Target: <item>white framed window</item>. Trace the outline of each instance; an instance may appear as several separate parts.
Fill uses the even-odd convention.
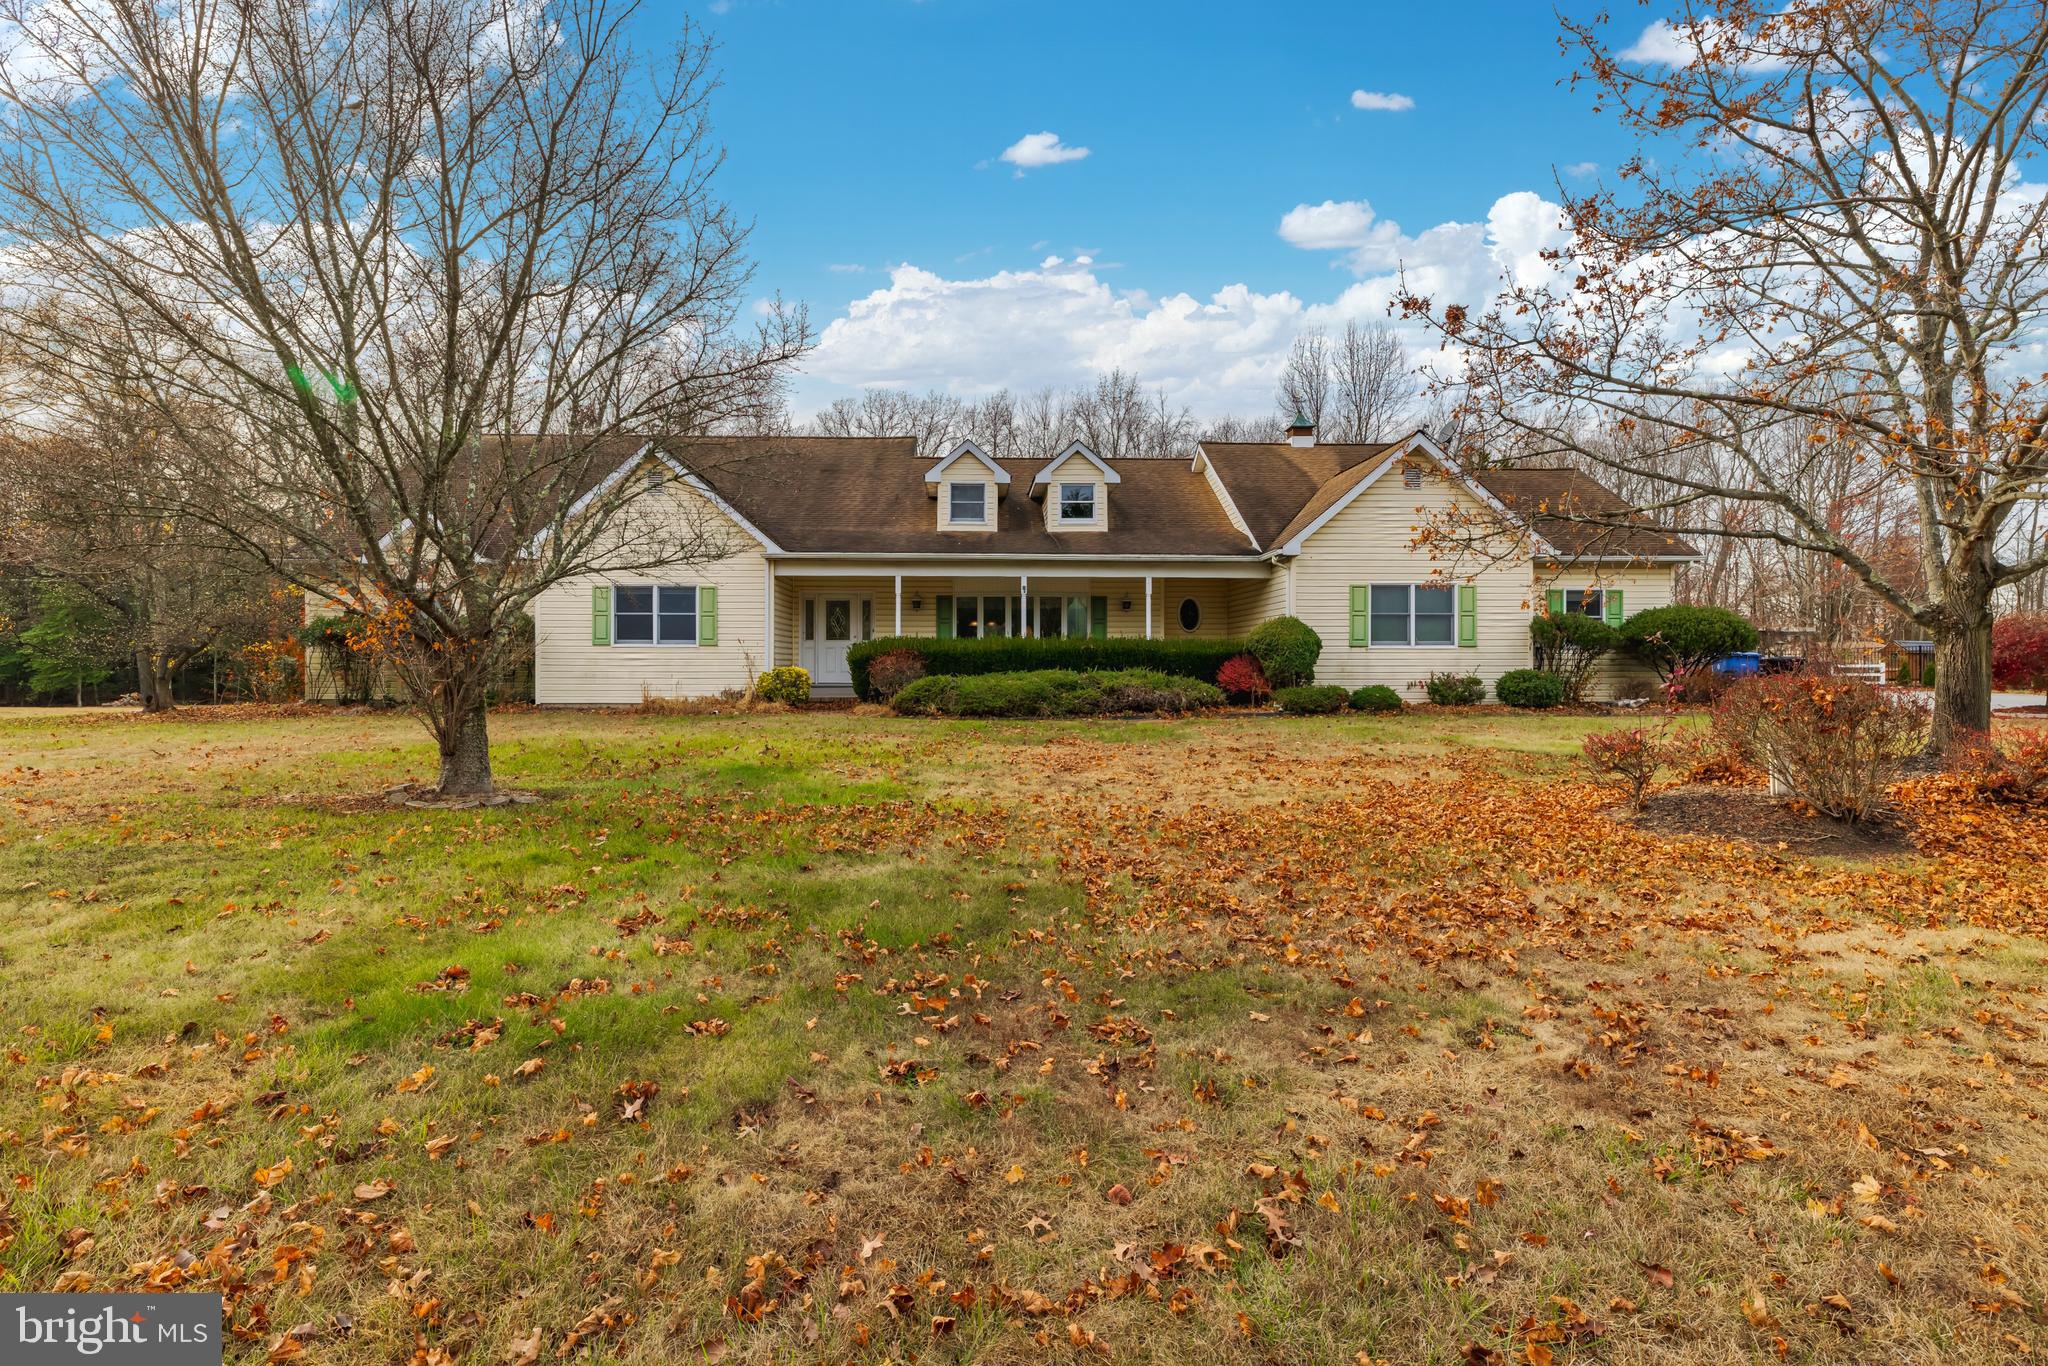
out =
[[[615,585],[613,589],[612,639],[618,645],[696,645],[698,641],[698,595],[695,586]]]
[[[1096,515],[1096,494],[1095,485],[1091,483],[1062,483],[1059,487],[1059,519],[1063,522],[1093,522]]]
[[[1456,591],[1453,585],[1413,584],[1375,584],[1370,587],[1370,645],[1375,646],[1456,646]]]
[[[1570,589],[1564,591],[1564,608],[1567,613],[1581,614],[1599,618],[1603,616],[1604,600],[1603,590],[1591,589],[1582,590]]]
[[[1006,595],[959,595],[954,598],[954,634],[958,638],[1013,636],[1019,634],[1012,621],[1017,615],[1013,599]]]
[[[1035,631],[1038,638],[1085,638],[1092,634],[1090,600],[1086,595],[1034,595]]]
[[[981,483],[957,482],[949,485],[949,520],[955,523],[985,523],[987,519],[987,486]]]

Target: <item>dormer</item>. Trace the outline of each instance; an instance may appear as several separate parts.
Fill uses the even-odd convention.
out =
[[[1050,532],[1106,531],[1108,527],[1108,487],[1122,482],[1116,471],[1081,441],[1071,442],[1034,475],[1029,496],[1043,501],[1045,525]]]
[[[1008,472],[976,443],[970,440],[959,443],[948,455],[925,470],[926,495],[937,501],[937,529],[953,531],[995,531],[1002,490],[1011,482]]]

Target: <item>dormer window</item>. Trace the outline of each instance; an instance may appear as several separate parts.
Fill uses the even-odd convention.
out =
[[[949,518],[954,523],[984,524],[987,520],[987,485],[980,483],[953,483],[949,486]]]
[[[1096,515],[1096,486],[1092,483],[1062,483],[1059,487],[1059,516],[1063,522],[1093,522]]]

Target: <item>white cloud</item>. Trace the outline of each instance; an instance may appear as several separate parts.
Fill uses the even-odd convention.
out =
[[[829,263],[826,268],[831,272],[838,274],[857,274],[866,272],[866,266],[856,263]]]
[[[1305,326],[1340,328],[1347,319],[1384,321],[1402,282],[1439,300],[1486,304],[1503,275],[1527,282],[1552,268],[1541,252],[1563,240],[1558,207],[1525,191],[1500,198],[1482,223],[1444,222],[1411,236],[1358,200],[1299,206],[1283,220],[1283,237],[1303,248],[1342,253],[1336,262],[1360,277],[1326,302],[1307,301],[1287,291],[1261,292],[1244,283],[1161,295],[1113,288],[1092,258],[1047,256],[1032,267],[958,279],[908,263],[891,269],[888,283],[851,302],[845,314],[827,325],[806,364],[804,387],[938,387],[966,396],[1080,381],[1119,365],[1203,414],[1266,411],[1288,346]],[[1413,352],[1437,354],[1438,340],[1414,325],[1395,321]]]
[[[1342,201],[1326,200],[1317,205],[1302,204],[1289,211],[1279,225],[1279,235],[1292,245],[1306,249],[1329,249],[1358,246],[1367,237],[1375,215],[1370,203],[1362,200]]]
[[[1026,135],[1000,153],[998,160],[1010,163],[1018,168],[1017,174],[1021,175],[1023,171],[1083,159],[1090,155],[1090,148],[1064,145],[1056,133],[1044,131]]]
[[[1598,175],[1600,168],[1599,163],[1589,160],[1568,164],[1562,168],[1564,175],[1576,179],[1589,179]]]
[[[1790,64],[1781,55],[1760,58],[1743,56],[1749,40],[1741,29],[1717,22],[1673,24],[1660,18],[1648,25],[1635,42],[1617,55],[1623,60],[1683,67],[1698,59],[1702,48],[1720,65],[1755,72],[1782,71]]]
[[[1350,98],[1351,106],[1360,110],[1390,112],[1405,112],[1415,108],[1415,100],[1406,94],[1370,91],[1359,89],[1353,91]]]

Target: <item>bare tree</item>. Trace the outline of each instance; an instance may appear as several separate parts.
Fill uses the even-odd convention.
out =
[[[1673,490],[1658,509],[1681,533],[1764,539],[1829,559],[1936,640],[1935,749],[1989,726],[1992,595],[2048,565],[2044,551],[2008,556],[2008,521],[2048,480],[2048,402],[2021,366],[2048,309],[2048,200],[2024,182],[2048,140],[2048,14],[2038,5],[1986,0],[1865,1],[1762,7],[1745,0],[1685,0],[1669,30],[1685,54],[1676,64],[1635,61],[1610,49],[1597,23],[1564,25],[1599,102],[1645,141],[1647,152],[1626,166],[1627,203],[1606,191],[1564,195],[1568,236],[1549,279],[1512,281],[1483,313],[1410,296],[1407,311],[1433,320],[1467,355],[1472,411],[1536,456],[1573,455],[1625,474],[1645,468],[1639,448],[1588,439],[1595,433],[1652,422],[1714,458],[1659,470]],[[1883,562],[1833,522],[1813,466],[1842,450],[1914,512],[1911,575]],[[1722,504],[1768,510],[1756,520],[1711,515]],[[1776,439],[1797,425],[1820,443]]]
[[[124,650],[136,671],[138,697],[146,712],[172,708],[171,676],[178,663],[211,649],[238,624],[262,615],[259,602],[275,582],[251,573],[243,558],[204,548],[204,530],[172,510],[184,500],[163,482],[175,478],[176,461],[164,458],[163,444],[175,438],[155,416],[153,404],[106,378],[56,405],[70,417],[63,429],[43,435],[12,430],[0,439],[0,569],[34,580],[62,582],[93,600],[118,623]]]
[[[153,401],[178,473],[173,510],[282,577],[377,619],[440,751],[441,791],[468,795],[492,788],[485,697],[533,597],[562,578],[714,558],[728,548],[716,523],[636,515],[640,480],[601,481],[644,441],[761,418],[780,372],[808,343],[806,320],[778,308],[750,330],[737,323],[749,282],[744,226],[712,192],[722,153],[711,140],[709,47],[695,29],[651,72],[630,51],[631,0],[339,0],[311,7],[286,0],[0,0],[13,43],[0,72],[9,137],[0,149],[0,236],[17,290],[92,317],[93,328],[65,327],[66,311],[32,307],[11,318],[14,345],[45,371],[112,380]]]
[[[1304,417],[1309,423],[1320,426],[1324,419],[1332,388],[1331,346],[1326,333],[1311,327],[1297,335],[1283,364],[1276,395],[1276,408],[1283,426]]]
[[[1329,399],[1320,424],[1328,439],[1343,442],[1374,442],[1393,439],[1413,402],[1418,383],[1396,332],[1385,323],[1362,324],[1350,319],[1329,353],[1332,382]]]

